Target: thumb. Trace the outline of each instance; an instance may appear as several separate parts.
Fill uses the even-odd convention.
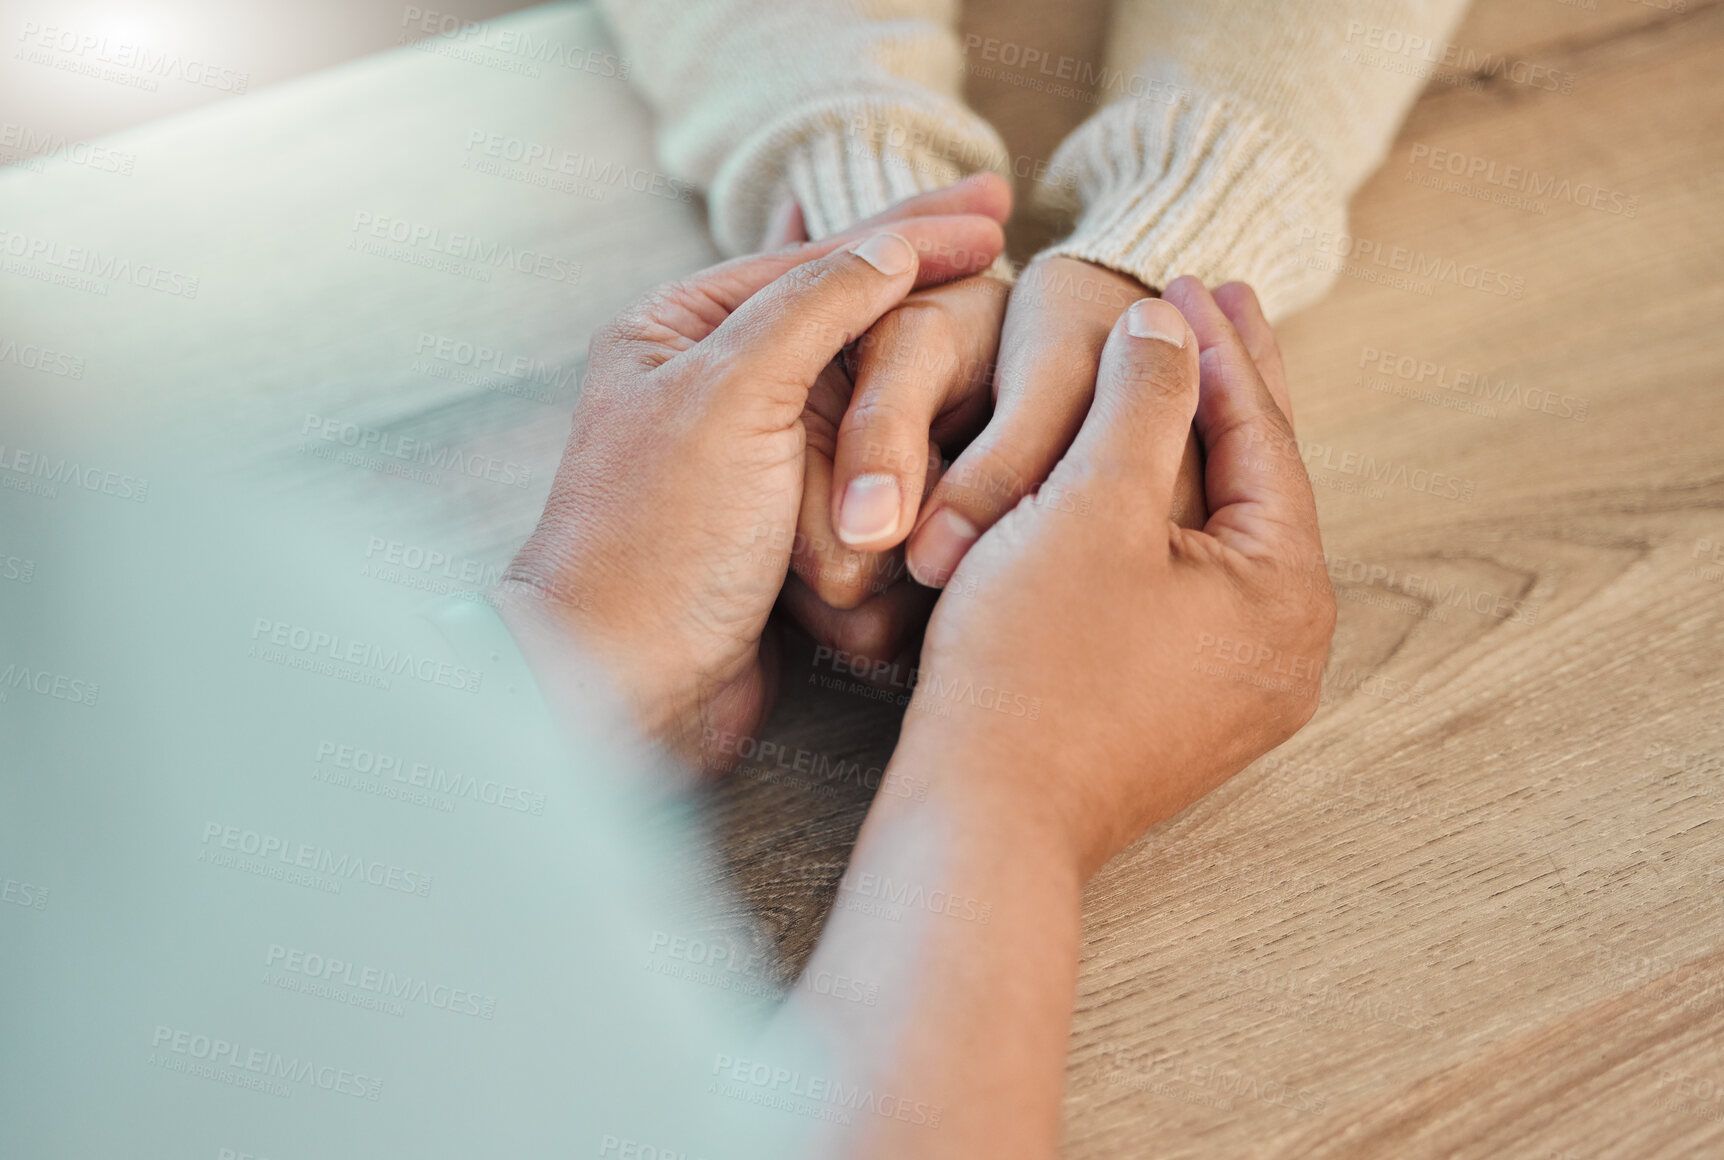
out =
[[[775,411],[794,407],[790,420],[801,413],[810,387],[822,369],[916,287],[918,264],[917,249],[901,234],[884,230],[857,244],[795,267],[747,299],[690,353],[725,370],[715,377],[713,390],[741,409]]]
[[[1097,478],[1125,480],[1133,492],[1147,500],[1156,514],[1170,517],[1179,472],[1199,398],[1199,344],[1179,309],[1161,298],[1143,298],[1134,303],[1118,319],[1104,347],[1098,371],[1094,401],[1067,455],[1083,462]]]

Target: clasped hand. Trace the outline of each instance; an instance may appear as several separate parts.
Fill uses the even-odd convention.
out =
[[[1289,736],[1311,716],[1334,622],[1309,480],[1277,450],[1292,438],[1279,351],[1249,289],[1175,281],[1162,297],[1088,304],[1090,321],[1061,329],[1045,298],[1056,281],[1022,281],[1009,302],[985,270],[1003,248],[999,189],[974,180],[912,200],[847,234],[728,262],[648,293],[594,336],[586,388],[541,522],[510,568],[499,593],[515,633],[566,633],[572,645],[604,666],[645,732],[698,768],[718,773],[726,761],[711,739],[752,734],[766,717],[777,687],[774,606],[788,607],[820,638],[878,657],[928,623],[900,752],[913,751],[927,772],[1052,815],[1076,865],[1090,873],[1131,840]],[[1033,719],[932,702],[962,686],[1008,689],[1039,706]],[[1265,682],[1227,669],[1240,654],[1306,657],[1311,681]],[[907,538],[911,577],[878,575]],[[1008,311],[996,378],[987,334]],[[1216,670],[1215,640],[1250,642]],[[1001,458],[1041,421],[1027,458]],[[963,316],[969,324],[935,333],[928,319]],[[942,476],[943,451],[974,437]],[[950,583],[946,596],[912,579]]]

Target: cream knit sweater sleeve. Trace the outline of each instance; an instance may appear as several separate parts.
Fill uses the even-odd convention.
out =
[[[1314,231],[1345,231],[1347,199],[1378,165],[1464,8],[1466,0],[1117,0],[1103,81],[1122,94],[1075,131],[1054,155],[1041,200],[1076,217],[1073,234],[1045,252],[1096,261],[1159,288],[1180,274],[1195,274],[1211,285],[1236,278],[1253,284],[1272,320],[1318,297],[1334,278],[1311,243]]]
[[[819,239],[916,193],[942,187],[983,168],[1010,174],[1006,150],[995,131],[961,102],[962,57],[954,31],[958,0],[599,0],[641,89],[660,116],[659,155],[670,173],[707,191],[714,239],[729,254],[757,249],[772,209],[788,194],[800,203],[810,235]]]

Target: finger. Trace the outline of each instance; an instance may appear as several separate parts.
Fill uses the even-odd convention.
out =
[[[784,250],[734,259],[659,288],[621,312],[609,329],[608,340],[619,345],[639,344],[641,357],[651,357],[654,367],[664,361],[663,350],[670,343],[682,352],[707,338],[747,301],[790,271],[855,246],[882,231],[860,228],[816,242],[804,243]],[[918,259],[915,276],[917,285],[930,285],[974,274],[990,266],[1003,248],[1005,238],[998,222],[980,215],[909,218],[892,230],[915,248]]]
[[[1010,218],[1013,203],[1011,183],[991,171],[984,171],[965,178],[949,186],[910,197],[859,223],[851,229],[875,229],[914,217],[958,215],[983,215],[1003,224]]]
[[[868,665],[896,660],[923,631],[939,593],[906,581],[894,584],[852,609],[837,609],[828,605],[794,574],[788,578],[781,596],[782,605],[817,643],[845,655],[846,662],[863,661]]]
[[[761,417],[794,406],[790,419],[801,413],[815,379],[847,346],[908,294],[914,286],[918,262],[916,248],[902,235],[885,230],[858,244],[796,267],[745,301],[700,344],[698,351],[726,372],[710,376],[716,396],[734,396],[733,402],[749,413],[764,406]],[[789,424],[766,420],[767,430]]]
[[[1254,289],[1244,282],[1230,282],[1216,288],[1213,293],[1214,300],[1239,334],[1277,404],[1292,426],[1297,427],[1291,406],[1285,369],[1277,338],[1266,318]]]
[[[1097,277],[1097,284],[1113,298],[1076,317],[1052,314],[1047,307],[1048,297],[1032,282],[1020,282],[1008,306],[994,381],[995,411],[984,431],[957,457],[922,512],[907,548],[908,567],[921,584],[942,587],[974,541],[1048,476],[1080,426],[1094,390],[1095,368],[1113,321],[1132,300],[1110,278]]]
[[[924,494],[931,433],[971,432],[983,425],[1005,298],[1003,285],[990,277],[981,276],[913,295],[850,347],[856,386],[838,433],[831,518],[838,537],[848,546],[881,552],[902,543],[912,528]]]
[[[1196,336],[1200,351],[1201,391],[1195,420],[1206,453],[1206,492],[1211,515],[1204,531],[1250,557],[1274,556],[1307,559],[1320,550],[1314,496],[1291,427],[1263,379],[1244,342],[1210,294],[1195,278],[1176,278],[1165,295],[1182,310]]]
[[[881,552],[860,550],[847,546],[838,536],[833,525],[833,510],[828,498],[833,494],[833,463],[837,427],[843,415],[843,401],[830,421],[813,413],[813,399],[803,417],[808,436],[805,458],[804,493],[790,566],[828,606],[838,609],[853,609],[891,585],[908,578],[902,549],[894,549]],[[929,441],[924,488],[930,488],[938,481],[941,463],[939,447]],[[918,504],[926,495],[915,496]]]
[[[854,609],[905,576],[902,553],[862,551],[846,545],[834,531],[830,498],[833,488],[832,450],[836,440],[836,419],[831,425],[805,412],[804,421],[809,430],[802,497],[791,561],[791,571],[816,593],[823,602],[834,609]]]
[[[1064,459],[1103,489],[1123,483],[1124,491],[1104,499],[1103,508],[1143,501],[1157,518],[1171,518],[1175,491],[1199,398],[1198,342],[1180,311],[1167,300],[1146,296],[1127,309],[1112,330],[1100,357],[1094,401]]]

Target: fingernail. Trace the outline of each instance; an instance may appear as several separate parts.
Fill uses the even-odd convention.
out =
[[[866,474],[853,479],[846,487],[841,503],[836,531],[840,539],[852,546],[875,540],[893,530],[898,521],[901,503],[900,489],[895,477],[883,474]]]
[[[1185,321],[1179,310],[1170,303],[1158,298],[1144,298],[1134,302],[1127,312],[1127,331],[1135,337],[1166,342],[1181,349],[1185,343],[1186,329]]]
[[[945,586],[964,555],[980,535],[974,524],[950,508],[943,508],[932,516],[916,536],[908,567],[913,577],[924,586],[938,588]]]
[[[915,264],[916,258],[914,249],[906,239],[896,233],[882,232],[867,239],[851,251],[885,275],[896,276],[909,270]]]

